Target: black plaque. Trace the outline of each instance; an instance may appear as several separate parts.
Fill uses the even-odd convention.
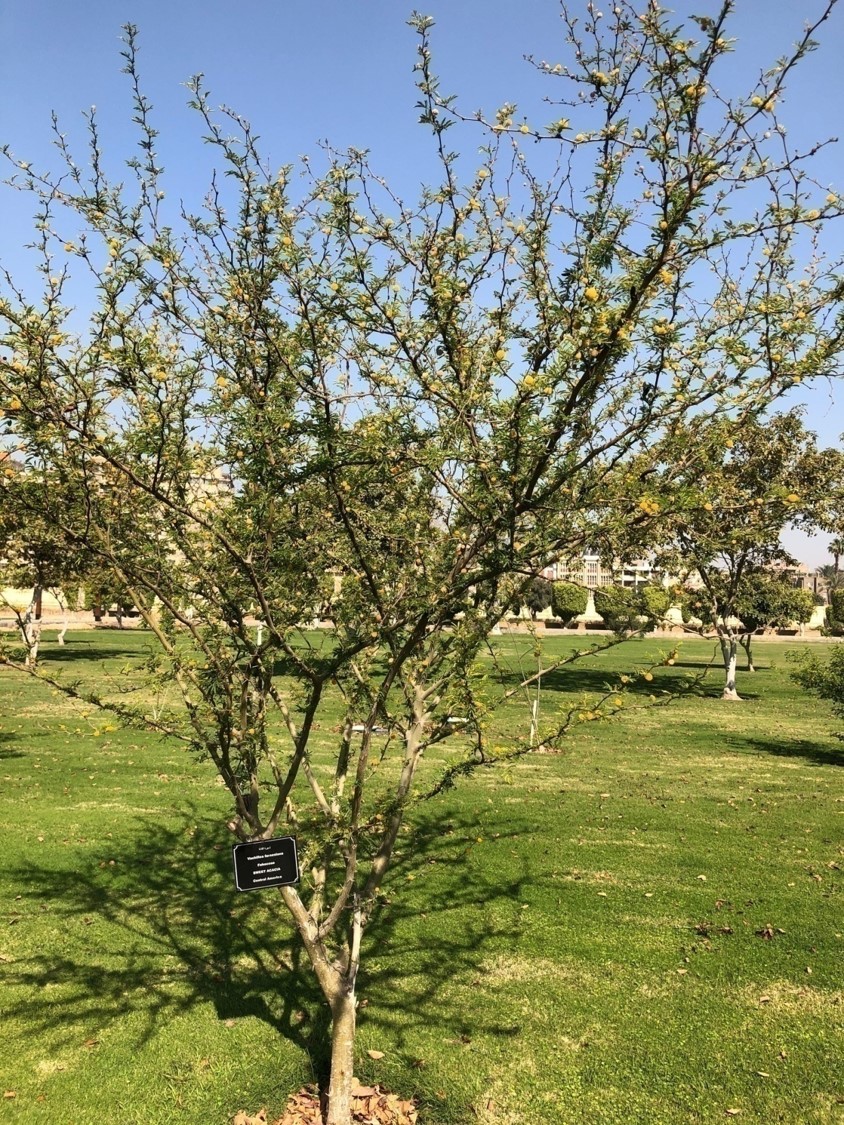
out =
[[[236,887],[240,892],[295,884],[299,879],[298,860],[295,837],[282,837],[268,840],[261,840],[233,845],[232,849]]]

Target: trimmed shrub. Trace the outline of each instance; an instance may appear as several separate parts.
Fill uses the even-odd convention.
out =
[[[587,606],[588,596],[586,589],[573,583],[560,581],[553,584],[551,605],[553,614],[566,624],[573,618],[584,612]]]
[[[530,582],[524,595],[525,604],[531,615],[535,619],[536,615],[546,609],[552,604],[553,592],[553,584],[543,577],[535,577]]]
[[[595,589],[595,606],[598,613],[602,618],[606,627],[617,632],[627,631],[638,627],[640,614],[640,600],[637,591],[620,586],[608,586]]]
[[[672,603],[672,595],[663,585],[649,584],[639,589],[640,599],[640,611],[647,620],[649,629],[653,628],[663,620]]]

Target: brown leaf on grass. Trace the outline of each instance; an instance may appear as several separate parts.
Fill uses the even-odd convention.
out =
[[[253,1115],[248,1114],[246,1110],[240,1110],[234,1117],[232,1125],[266,1125],[268,1120],[266,1108],[262,1108]]]
[[[736,1116],[740,1114],[741,1110],[737,1108],[729,1108],[725,1110],[725,1115],[730,1116]]]
[[[385,1053],[383,1051],[375,1050],[367,1050],[366,1055],[367,1053],[368,1057],[374,1060],[379,1060],[385,1057]]]
[[[17,1092],[10,1090],[6,1090],[3,1095],[4,1099],[8,1099],[9,1100],[17,1098]]]
[[[775,937],[777,933],[783,933],[784,931],[776,929],[769,923],[762,928],[754,932],[756,935],[764,940],[771,940]]]
[[[95,1037],[91,1037],[84,1042],[84,1046],[89,1049],[93,1049],[95,1047],[99,1045],[100,1041]]]

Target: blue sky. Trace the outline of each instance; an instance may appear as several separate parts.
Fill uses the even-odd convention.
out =
[[[401,192],[411,197],[430,164],[430,139],[417,123],[412,69],[415,58],[415,35],[405,24],[413,5],[391,0],[242,0],[237,5],[208,0],[7,0],[0,7],[0,142],[38,166],[58,164],[50,148],[50,112],[55,110],[71,139],[83,140],[81,110],[97,105],[106,150],[118,161],[131,154],[129,93],[119,54],[120,25],[130,20],[140,28],[141,66],[146,92],[154,104],[170,193],[196,204],[207,185],[208,165],[182,83],[201,70],[216,102],[230,105],[252,121],[271,163],[281,166],[305,153],[318,155],[318,141],[370,149],[374,166]],[[517,101],[534,120],[544,121],[548,110],[530,111],[549,90],[547,81],[522,60],[528,54],[553,62],[562,57],[559,10],[554,0],[418,0],[420,10],[435,17],[434,53],[444,92],[457,92],[464,110],[494,109],[506,100]],[[821,30],[821,46],[793,79],[781,113],[792,138],[810,144],[836,134],[844,97],[844,0]],[[823,0],[740,0],[729,30],[740,41],[722,76],[723,88],[749,88],[763,66],[784,53],[800,33],[804,21],[820,13]],[[805,395],[808,422],[826,444],[835,444],[844,426],[843,389],[821,385]],[[0,222],[0,261],[14,272],[22,267],[29,207],[4,193]],[[815,171],[822,184],[844,192],[844,145],[823,150]],[[812,541],[790,537],[790,548],[812,566],[827,560],[824,536]],[[677,14],[714,12],[716,0],[677,0]],[[844,250],[844,230],[836,240]]]

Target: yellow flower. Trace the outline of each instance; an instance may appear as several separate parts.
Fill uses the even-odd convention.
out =
[[[528,134],[530,131],[529,125],[527,123],[523,123],[520,127],[520,132],[523,134]]]
[[[535,376],[531,375],[526,375],[523,380],[523,384],[527,387],[530,388],[534,386],[536,382]]]
[[[594,286],[590,286],[585,289],[584,294],[585,299],[590,302],[594,302],[598,300],[600,295],[598,290]]]
[[[659,512],[660,508],[659,503],[652,499],[644,496],[638,503],[638,508],[648,515],[654,515]]]
[[[799,502],[800,498],[798,494],[791,492],[786,497],[786,502],[793,504]]]

